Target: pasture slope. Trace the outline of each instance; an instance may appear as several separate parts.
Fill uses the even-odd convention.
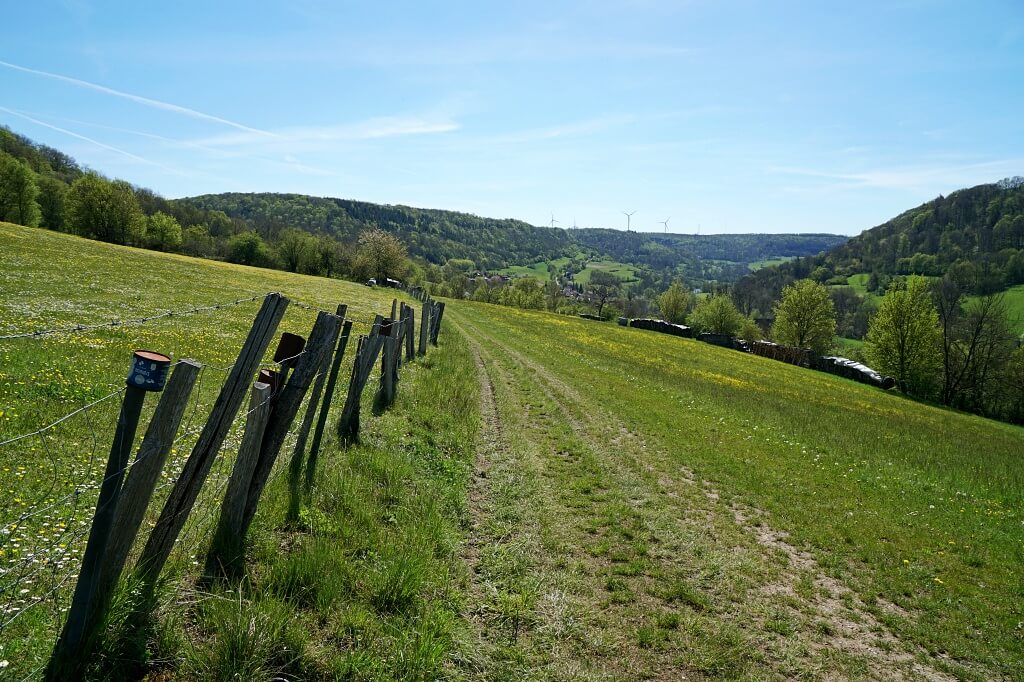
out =
[[[449,303],[451,320],[470,340],[481,376],[483,438],[471,495],[473,592],[485,599],[473,621],[489,643],[494,678],[581,679],[777,678],[1020,679],[1024,674],[1022,503],[1024,430],[914,402],[839,378],[712,346],[605,324],[479,304]]]
[[[397,403],[382,416],[371,414],[375,375],[364,395],[361,443],[342,451],[329,427],[312,498],[301,510],[299,526],[286,526],[288,441],[265,492],[250,534],[247,577],[242,583],[195,586],[245,420],[237,419],[164,574],[152,629],[140,630],[123,618],[135,594],[127,589],[117,603],[109,636],[91,666],[92,679],[124,680],[147,673],[160,680],[361,679],[434,679],[446,673],[454,640],[463,632],[460,547],[466,485],[478,423],[476,378],[468,348],[455,333],[439,348],[403,368]],[[257,300],[208,311],[86,331],[0,340],[0,445],[123,387],[132,348],[147,348],[201,361],[204,367],[148,519],[154,521],[242,343],[265,291],[279,291],[293,300],[278,330],[307,335],[317,312],[298,303],[330,309],[347,302],[354,334],[365,334],[374,313],[389,313],[393,292],[344,282],[225,264],[105,244],[43,230],[0,224],[0,335],[141,317],[257,296]],[[0,679],[38,679],[59,629],[61,609],[68,604],[110,442],[120,401],[111,398],[80,412],[43,434],[0,447]],[[352,364],[354,338],[343,366],[329,424],[338,421]],[[156,401],[148,400],[143,425]]]
[[[1019,679],[1024,676],[1022,474],[1024,430],[912,402],[853,382],[694,342],[590,321],[449,300],[439,349],[405,369],[397,404],[382,416],[371,416],[367,397],[363,443],[343,451],[331,440],[322,455],[323,476],[297,527],[284,525],[286,482],[272,479],[257,517],[245,582],[192,588],[207,538],[199,527],[178,548],[146,639],[117,625],[94,670],[117,680],[137,660],[160,679],[345,679],[586,680],[683,679]],[[0,224],[0,335],[229,301],[272,290],[324,309],[345,302],[358,320],[388,309],[391,293],[340,282],[112,246],[39,230]],[[147,347],[207,364],[194,409],[200,422],[219,388],[219,371],[232,360],[257,304],[242,303],[211,312],[89,332],[0,341],[0,439],[30,431],[121,385],[129,349]],[[36,497],[93,475],[105,452],[117,404],[94,407],[91,421],[68,420],[59,439],[0,451],[1,522],[7,527]],[[0,634],[0,657],[19,680],[43,662],[54,635],[53,608],[31,610]],[[39,516],[0,540],[0,563],[14,564],[12,553],[68,537]],[[280,330],[306,334],[316,311],[292,306]],[[216,510],[216,498],[200,498],[202,508]],[[81,516],[57,521],[79,528]]]

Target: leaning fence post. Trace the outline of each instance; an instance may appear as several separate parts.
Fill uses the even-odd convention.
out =
[[[94,615],[104,597],[100,592],[103,567],[101,563],[106,557],[125,471],[127,467],[146,393],[160,391],[164,388],[170,358],[161,354],[142,350],[134,352],[132,367],[126,381],[127,386],[118,418],[117,425],[100,490],[86,547],[68,616],[44,674],[47,680],[79,679],[83,676],[88,659],[85,655],[96,633],[90,630],[90,625],[95,626]]]
[[[241,537],[244,538],[255,514],[258,502],[293,421],[313,380],[325,365],[324,358],[330,352],[341,326],[341,320],[335,315],[325,312],[319,312],[305,348],[289,378],[274,402],[267,427],[263,435],[259,454],[249,488],[242,519]]]
[[[193,360],[183,360],[177,363],[157,406],[131,468],[127,473],[116,510],[100,580],[101,594],[106,594],[95,614],[100,617],[108,605],[110,596],[121,575],[155,488],[174,442],[174,438],[187,407],[191,392],[202,367]]]
[[[244,434],[222,503],[217,527],[205,563],[204,575],[209,579],[218,575],[231,576],[236,575],[241,565],[244,554],[244,543],[241,534],[242,517],[248,492],[266,425],[270,415],[272,391],[270,384],[255,382],[252,388]]]
[[[294,523],[298,520],[301,503],[301,478],[307,440],[313,423],[331,364],[332,351],[341,329],[339,316],[339,325],[335,326],[328,335],[327,347],[324,353],[308,403],[306,413],[300,426],[289,467],[289,485],[291,498],[287,515],[287,520]]]
[[[445,308],[445,302],[438,302],[436,305],[436,317],[432,321],[432,329],[431,340],[432,344],[436,346]]]
[[[307,494],[311,491],[314,481],[321,441],[326,425],[340,369],[351,332],[352,320],[345,320],[333,361],[318,419],[311,444],[309,457],[306,465],[305,486]],[[339,317],[344,317],[346,306],[342,305],[339,309]]]
[[[338,423],[338,434],[340,442],[344,445],[356,442],[358,438],[362,393],[383,344],[384,337],[380,334],[383,318],[378,315],[375,320],[369,336],[360,338],[356,357],[354,363],[345,405]]]
[[[428,337],[430,325],[431,304],[429,298],[424,298],[422,309],[419,339],[418,355],[422,356],[426,354]]]
[[[415,357],[415,311],[412,306],[407,306],[406,313],[406,323],[407,327],[405,339],[405,358],[407,362],[412,362]]]
[[[136,565],[137,572],[147,590],[151,590],[164,565],[205,481],[213,462],[236,416],[255,373],[272,339],[289,301],[278,294],[269,294],[265,299],[246,340],[212,409],[209,417],[169,497]]]

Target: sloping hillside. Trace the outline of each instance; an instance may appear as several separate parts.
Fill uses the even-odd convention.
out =
[[[948,272],[966,292],[981,294],[994,292],[1024,283],[1024,178],[1014,177],[996,183],[980,185],[941,196],[868,230],[823,254],[763,269],[746,277],[737,287],[742,298],[750,296],[763,300],[752,307],[766,310],[764,303],[776,298],[784,285],[796,279],[809,277],[832,284],[845,284],[850,275],[869,274],[865,282],[869,292],[883,287],[892,276],[915,274],[940,277]]]

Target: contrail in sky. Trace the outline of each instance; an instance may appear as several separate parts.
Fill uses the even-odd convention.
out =
[[[40,70],[33,69],[0,60],[0,65],[11,69],[68,83],[76,86],[127,99],[150,107],[185,115],[194,118],[215,122],[248,132],[269,137],[277,137],[274,133],[254,128],[222,118],[177,105],[124,92],[86,81]]]
[[[154,161],[147,159],[80,134],[42,121],[19,112],[10,109],[6,107],[0,106],[0,111],[19,117],[41,126],[57,131],[119,154],[137,161],[148,164],[157,166],[176,174],[181,174],[181,172]]]

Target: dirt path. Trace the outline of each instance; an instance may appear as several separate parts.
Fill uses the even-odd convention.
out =
[[[524,355],[459,315],[453,315],[456,325],[472,342],[481,384],[481,443],[470,496],[473,536],[466,555],[474,577],[471,594],[492,604],[473,614],[490,664],[477,667],[490,680],[511,655],[536,679],[695,679],[727,676],[955,680],[934,666],[925,653],[905,646],[840,582],[824,574],[811,554],[789,544],[784,533],[772,529],[765,514],[726,497],[667,452],[657,451],[596,399],[563,382],[550,367]],[[489,573],[483,549],[491,542],[528,546],[531,551],[516,578],[532,587],[508,592]],[[533,524],[528,530],[506,522],[495,532],[495,516],[508,515],[497,498],[515,489],[514,504],[530,506],[517,520]],[[501,604],[519,599],[512,635]],[[498,468],[514,476],[494,487]]]

